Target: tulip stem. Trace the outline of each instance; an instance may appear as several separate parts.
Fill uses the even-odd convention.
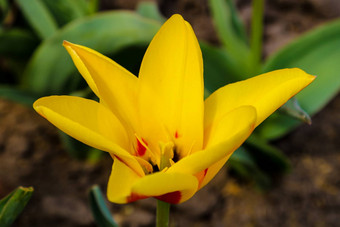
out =
[[[157,206],[156,217],[157,215],[156,222],[156,226],[159,227],[168,227],[169,223],[169,216],[170,208],[170,204],[159,200],[157,200]]]

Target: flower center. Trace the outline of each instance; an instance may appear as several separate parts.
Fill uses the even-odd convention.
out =
[[[176,162],[180,159],[177,151],[176,153],[176,147],[173,141],[165,142],[159,142],[159,150],[157,154],[149,148],[148,142],[144,139],[135,134],[136,142],[134,149],[134,155],[139,163],[143,168],[145,173],[148,174],[155,172],[162,171],[166,171],[166,169],[172,166]]]

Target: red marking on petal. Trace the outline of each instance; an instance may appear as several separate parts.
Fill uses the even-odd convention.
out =
[[[208,168],[205,169],[195,175],[199,183],[199,187],[197,188],[201,188],[201,184],[203,181],[208,171]]]
[[[136,151],[137,149],[137,155],[139,156],[143,156],[145,153],[147,149],[146,148],[139,140],[137,137],[137,146]],[[147,144],[143,138],[142,139],[142,140],[147,147]]]
[[[179,136],[178,131],[176,131],[175,134],[175,135],[176,140]]]
[[[181,192],[179,191],[175,191],[173,192],[167,193],[163,195],[159,196],[155,196],[155,198],[168,203],[172,204],[176,204],[180,202],[182,195],[181,197]]]
[[[128,203],[136,201],[142,199],[148,198],[147,196],[136,194],[138,193],[131,193],[129,197],[127,197],[127,201]]]
[[[205,177],[207,173],[208,169],[207,167],[204,171],[204,175],[203,176]]]

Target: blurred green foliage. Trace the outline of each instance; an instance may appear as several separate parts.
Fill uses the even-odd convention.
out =
[[[37,98],[48,95],[69,94],[89,98],[96,98],[79,74],[67,52],[62,46],[63,39],[87,46],[113,58],[124,67],[137,74],[146,47],[160,27],[161,23],[130,11],[120,11],[96,12],[98,8],[96,0],[61,0],[57,1],[41,0],[28,1],[24,0],[17,0],[13,2],[4,1],[0,12],[4,13],[0,30],[0,67],[1,73],[0,96],[23,104],[32,105]],[[60,132],[60,137],[71,156],[81,159],[97,159],[99,152],[75,140]],[[139,7],[142,14],[150,15],[150,18],[161,20],[161,16],[154,9],[156,5],[144,4]],[[19,15],[15,14],[19,8]],[[150,12],[154,12],[151,16]]]

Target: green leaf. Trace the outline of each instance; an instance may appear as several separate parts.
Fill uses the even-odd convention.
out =
[[[1,85],[0,88],[0,97],[16,102],[29,106],[31,106],[38,97],[34,96],[34,95],[27,92],[23,91],[18,88],[7,86]]]
[[[238,13],[237,9],[235,5],[234,0],[226,0],[229,9],[231,14],[231,22],[235,36],[240,39],[246,44],[248,44],[248,39],[245,26]]]
[[[298,101],[295,97],[294,97],[289,100],[281,107],[278,110],[289,115],[299,120],[308,124],[311,124],[312,122],[311,118],[307,112],[302,109]]]
[[[99,7],[99,0],[90,0],[86,1],[88,2],[88,13],[89,15],[93,14],[97,12]]]
[[[11,193],[6,197],[1,200],[0,201],[0,226],[4,227],[11,226],[17,217],[22,211],[31,197],[33,193],[33,188],[31,187],[26,188],[22,187],[19,187]]]
[[[165,22],[165,19],[161,14],[158,8],[158,5],[154,2],[142,2],[138,4],[137,9],[137,13],[146,18],[152,19],[160,22],[163,23]]]
[[[2,20],[6,17],[7,13],[9,10],[9,5],[7,0],[0,0],[0,19],[2,23]]]
[[[2,13],[6,11],[7,11],[8,7],[8,0],[0,0],[0,12]]]
[[[203,42],[200,42],[200,46],[202,51],[204,67],[204,80],[205,88],[211,93],[223,86],[229,83],[236,82],[240,75],[240,71],[235,62],[227,52],[220,48],[215,47]]]
[[[113,54],[108,55],[109,58],[115,59],[115,62],[122,66],[133,74],[138,75],[143,57],[144,57],[147,48],[146,44],[145,46],[136,45],[132,45],[124,48],[118,51]]]
[[[281,68],[285,68],[298,67],[313,75],[319,76],[310,85],[298,94],[296,96],[301,106],[308,114],[313,115],[324,107],[340,90],[340,66],[339,62],[340,56],[340,20],[322,26],[304,35],[282,49],[278,52],[271,56],[265,65],[263,71],[266,72]],[[298,125],[297,121],[292,120],[286,125],[287,120],[283,121],[279,117],[263,122],[258,130],[261,135],[267,138],[274,139],[286,134]]]
[[[46,0],[42,0],[44,3],[48,8],[60,27],[66,24],[75,19],[83,17],[86,15],[90,14],[89,10],[89,6],[88,3],[84,0],[60,0],[56,1]]]
[[[59,31],[52,37],[41,44],[34,54],[25,71],[23,84],[29,89],[42,96],[52,94],[63,94],[71,92],[68,88],[67,82],[73,79],[72,74],[76,69],[66,51],[62,46],[63,39],[92,48],[106,55],[111,55],[124,48],[133,45],[146,46],[160,27],[160,23],[146,19],[132,12],[124,11],[116,11],[103,13],[73,21]]]
[[[37,34],[41,39],[45,39],[51,36],[55,33],[58,28],[56,23],[54,19],[50,13],[47,8],[42,2],[41,0],[15,0],[26,18],[31,26],[35,31]]]
[[[61,131],[59,131],[59,135],[62,142],[66,150],[72,158],[75,158],[79,160],[84,160],[95,161],[99,160],[102,156],[104,152],[93,148],[84,144],[81,142],[73,138]]]
[[[248,139],[244,145],[234,152],[228,162],[233,172],[235,172],[237,176],[245,180],[250,181],[254,181],[257,188],[262,190],[267,189],[271,186],[271,180],[278,175],[289,172],[291,168],[290,162],[286,156],[281,153],[278,149],[270,145],[267,141],[253,133]]]
[[[245,39],[244,27],[239,19],[235,8],[230,0],[209,0],[210,7],[212,14],[214,24],[218,35],[222,43],[233,58],[234,58],[244,67],[250,67],[248,64],[250,55],[249,54],[249,47]]]
[[[257,189],[264,190],[268,189],[271,185],[271,179],[269,175],[267,173],[260,169],[258,164],[254,159],[250,153],[249,150],[242,146],[235,151],[230,158],[227,163],[232,172],[238,176],[236,177],[238,177],[246,181],[250,181],[254,182]]]
[[[73,6],[71,7],[75,8],[73,9],[79,11],[79,15],[83,15],[82,16],[90,14],[89,13],[89,4],[92,4],[90,3],[86,0],[73,0],[72,3],[71,2],[66,0],[66,2],[67,2]],[[75,9],[76,8],[78,9]]]
[[[118,226],[113,219],[112,215],[107,207],[104,199],[100,189],[97,185],[96,185],[91,188],[89,195],[90,206],[92,211],[93,216],[97,225],[101,227],[118,227]]]
[[[270,140],[274,140],[279,138],[285,135],[297,127],[297,126],[302,122],[286,114],[281,113],[278,111],[276,111],[260,125],[255,129],[255,132],[260,136],[265,139]]]
[[[8,57],[16,58],[20,58],[21,59],[29,57],[32,53],[38,44],[38,40],[37,39],[33,34],[26,30],[20,29],[12,29],[10,30],[0,30],[0,55]]]
[[[273,146],[268,143],[264,138],[260,137],[254,133],[246,140],[246,145],[252,156],[263,170],[267,172],[276,173],[286,173],[290,171],[291,165],[289,160],[280,150]]]

